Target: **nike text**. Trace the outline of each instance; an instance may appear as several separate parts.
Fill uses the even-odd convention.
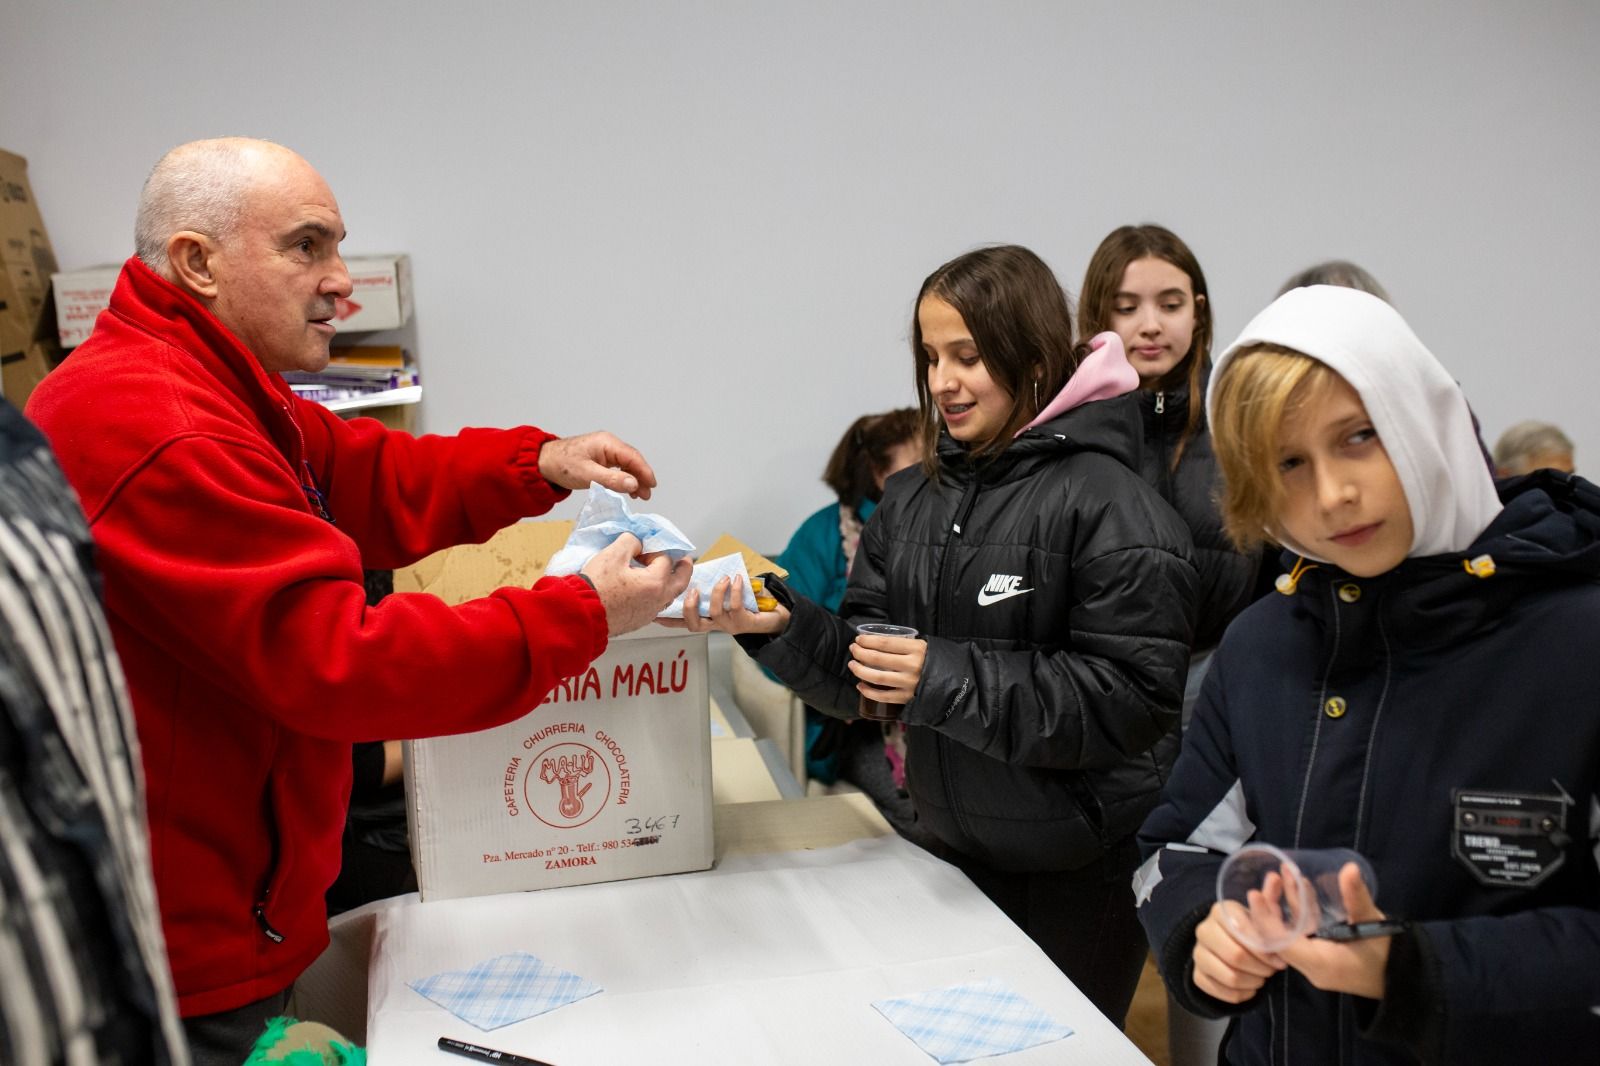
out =
[[[979,606],[985,607],[1000,601],[1031,592],[1031,588],[1020,588],[1022,576],[1002,574],[992,574],[985,585],[978,593],[977,600]]]

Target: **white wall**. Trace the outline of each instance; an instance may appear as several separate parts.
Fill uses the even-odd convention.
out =
[[[918,283],[938,263],[983,242],[1024,242],[1040,252],[1074,292],[1093,246],[1115,224],[1151,220],[1169,224],[1195,248],[1207,273],[1224,342],[1299,268],[1331,255],[1356,259],[1377,274],[1420,334],[1462,381],[1490,437],[1521,417],[1553,419],[1578,441],[1580,469],[1600,470],[1595,328],[1600,168],[1600,6],[1592,3],[951,3],[947,2],[342,4],[9,0],[0,16],[0,146],[25,155],[57,254],[66,269],[127,256],[137,192],[150,165],[174,143],[237,132],[286,142],[319,166],[341,199],[352,253],[406,250],[413,256],[429,430],[530,420],[561,433],[609,427],[644,448],[663,480],[653,505],[703,542],[728,529],[771,551],[829,494],[817,479],[830,447],[855,414],[912,402],[906,323]]]

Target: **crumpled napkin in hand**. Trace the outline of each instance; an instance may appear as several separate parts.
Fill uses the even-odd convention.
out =
[[[574,528],[566,543],[549,561],[544,573],[550,576],[563,576],[577,573],[595,554],[607,547],[624,533],[633,533],[642,543],[642,553],[664,553],[673,563],[694,552],[695,546],[675,525],[658,514],[632,514],[628,496],[608,489],[598,483],[591,483],[587,499],[576,520]]]
[[[490,1030],[533,1017],[602,991],[601,987],[524,951],[495,957],[464,971],[446,971],[408,983],[414,990],[481,1030]]]
[[[996,978],[872,1002],[872,1006],[939,1063],[959,1063],[982,1057],[1017,1051],[1070,1036],[1075,1030],[1058,1022]]]
[[[754,613],[759,609],[751,584],[749,575],[742,555],[734,554],[695,564],[691,576],[689,585],[657,617],[682,618],[685,600],[689,589],[695,589],[699,591],[698,614],[702,617],[709,617],[712,590],[717,581],[725,577],[739,577],[743,579],[741,600],[745,609]]]

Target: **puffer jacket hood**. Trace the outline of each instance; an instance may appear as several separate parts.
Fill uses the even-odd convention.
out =
[[[1134,395],[1125,394],[1114,398],[1083,403],[1035,425],[1025,428],[1005,450],[997,455],[973,457],[965,445],[942,431],[935,449],[941,471],[960,479],[976,474],[985,478],[1004,477],[1015,468],[1028,466],[1042,457],[1063,455],[1069,452],[1100,454],[1132,470],[1139,469],[1142,443]]]
[[[1109,399],[1133,392],[1138,388],[1139,380],[1137,373],[1127,360],[1124,346],[1119,334],[1106,330],[1089,341],[1089,352],[1058,393],[1017,436],[1026,430],[1044,424],[1059,415],[1094,400]]]
[[[1489,554],[1502,573],[1537,575],[1567,573],[1600,578],[1600,487],[1577,475],[1547,469],[1499,482],[1498,490],[1505,509],[1490,525],[1472,550]]]

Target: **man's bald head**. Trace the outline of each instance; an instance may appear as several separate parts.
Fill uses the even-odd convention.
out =
[[[142,190],[136,221],[136,255],[158,273],[169,276],[167,246],[172,234],[187,230],[205,234],[220,242],[230,239],[239,226],[251,190],[280,173],[285,165],[302,161],[294,152],[270,141],[233,137],[194,141],[172,149],[154,167]]]
[[[339,248],[346,231],[332,190],[310,164],[289,149],[265,141],[233,138],[193,142],[172,150],[157,164],[143,190],[136,231],[139,258],[174,286],[200,302],[268,371],[319,371],[327,365],[338,299],[350,296],[351,282]]]

